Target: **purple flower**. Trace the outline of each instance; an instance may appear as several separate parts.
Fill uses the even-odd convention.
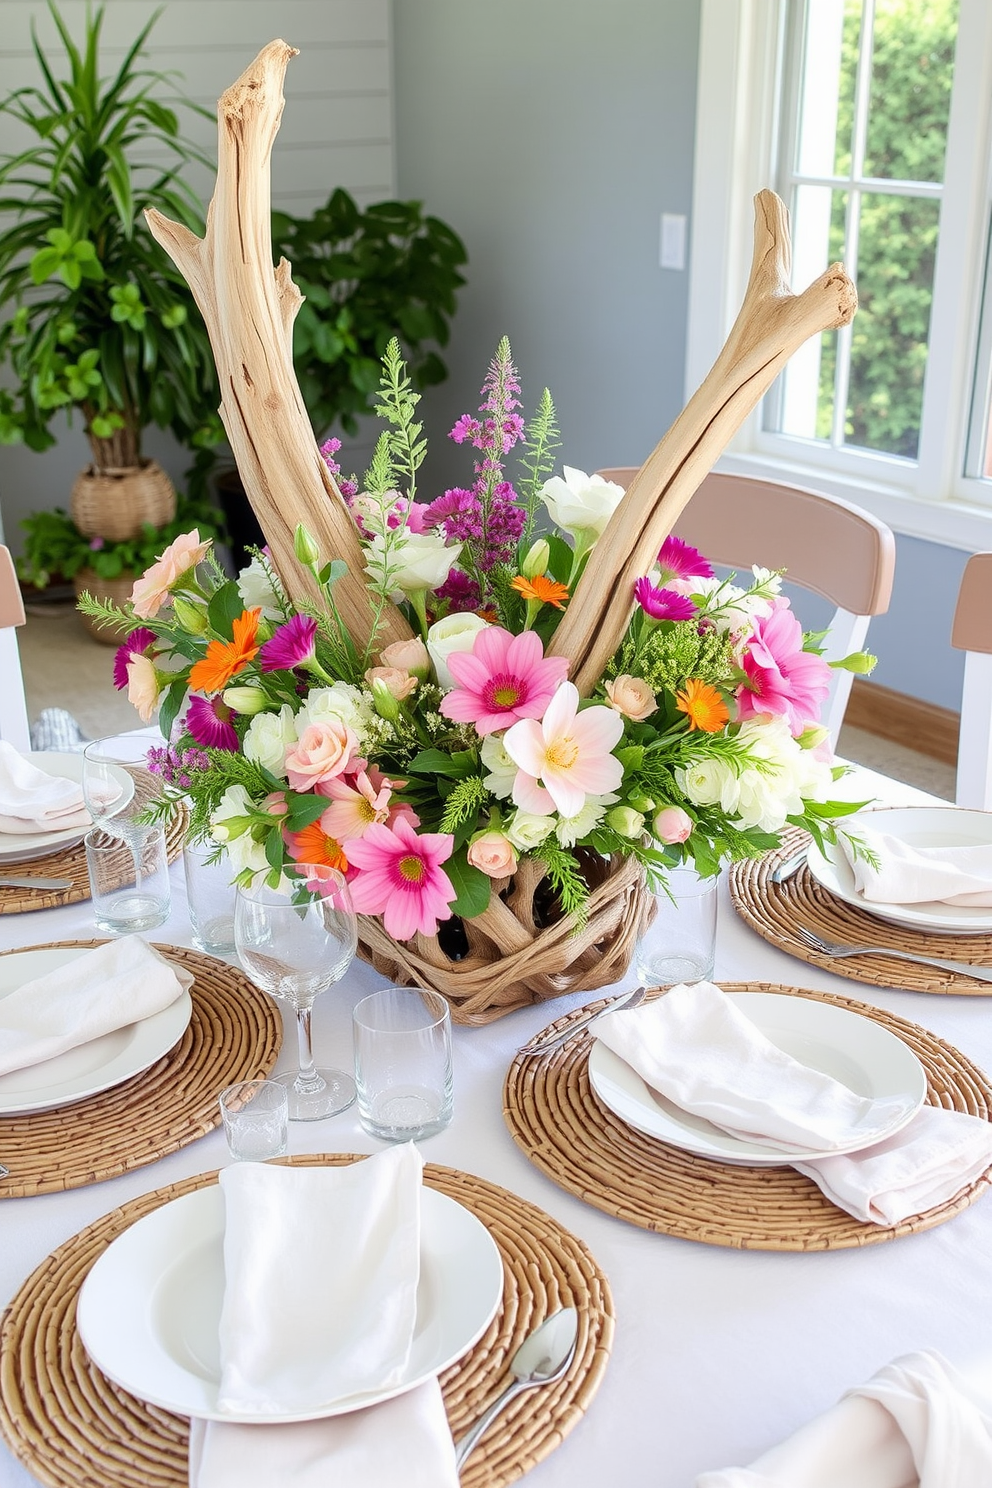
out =
[[[454,567],[449,571],[448,580],[434,592],[438,600],[448,600],[450,613],[472,612],[478,609],[481,603],[481,594],[477,582],[462,571]]]
[[[481,426],[478,420],[465,413],[458,419],[449,434],[449,438],[460,444],[467,440],[475,444],[481,431]]]
[[[271,638],[260,648],[259,657],[262,671],[292,670],[305,665],[315,657],[317,622],[314,618],[303,614],[296,614],[290,621],[279,627]]]
[[[156,639],[155,633],[147,627],[140,627],[132,631],[116,651],[113,664],[113,680],[116,690],[125,690],[128,684],[127,666],[134,652],[144,654]]]
[[[357,494],[358,487],[355,481],[341,476],[341,468],[335,457],[342,446],[339,439],[331,437],[320,448],[320,452],[330,473],[335,480],[339,490],[345,500],[349,500]]]
[[[634,588],[635,598],[647,616],[656,621],[670,620],[675,621],[692,619],[696,612],[696,607],[692,600],[670,589],[655,587],[648,578],[642,577],[636,581]]]
[[[187,730],[196,742],[204,747],[236,752],[240,744],[232,722],[234,714],[218,695],[209,699],[195,695],[191,697],[185,720]],[[188,784],[187,777],[191,761],[181,756],[174,762],[181,771],[180,784]]]
[[[191,784],[190,775],[195,772],[205,771],[210,768],[210,758],[203,750],[191,748],[181,750],[172,746],[153,747],[147,751],[146,757],[149,770],[153,773],[161,776],[166,784],[174,784],[177,779],[184,788]]]
[[[697,549],[673,535],[669,535],[665,540],[658,556],[658,563],[660,570],[659,582],[661,587],[667,586],[674,580],[683,580],[695,577],[712,578],[714,571],[710,564]]]
[[[101,551],[105,545],[105,539],[100,536],[96,536],[89,542],[88,546],[91,551]]]

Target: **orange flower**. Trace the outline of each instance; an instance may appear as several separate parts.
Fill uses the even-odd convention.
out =
[[[319,819],[298,832],[285,831],[284,836],[290,855],[295,861],[302,863],[324,865],[334,868],[345,874],[349,865],[340,841],[327,833],[323,824],[325,813]]]
[[[244,611],[233,623],[233,640],[229,642],[214,640],[209,642],[205,656],[195,663],[190,674],[189,685],[192,690],[212,694],[221,691],[257,654],[259,647],[255,644],[261,608]]]
[[[729,721],[729,710],[726,703],[716,688],[700,679],[690,679],[683,690],[676,695],[676,707],[688,716],[690,730],[700,730],[707,733],[720,732]]]
[[[569,598],[569,591],[566,585],[543,576],[537,575],[531,580],[521,575],[512,579],[511,586],[529,602],[552,605],[560,610],[564,609],[563,601]]]

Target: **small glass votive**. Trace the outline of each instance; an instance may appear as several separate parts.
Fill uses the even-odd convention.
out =
[[[679,866],[665,871],[670,894],[662,890],[647,897],[635,954],[638,980],[649,986],[666,985],[710,979],[714,971],[719,876],[701,877],[691,866]]]
[[[123,935],[147,930],[162,924],[170,916],[171,898],[165,837],[162,828],[150,827],[135,841],[134,848],[96,827],[86,834],[85,847],[90,889],[96,927],[111,934]]]
[[[284,1155],[288,1148],[289,1120],[287,1087],[262,1078],[238,1083],[226,1088],[219,1097],[219,1101],[228,1148],[235,1161],[260,1161]]]
[[[182,850],[187,891],[188,910],[194,944],[204,952],[219,956],[233,954],[235,950],[234,922],[236,890],[231,878],[232,866],[225,852],[215,863],[208,860],[218,852],[218,843],[209,840],[202,842],[187,842]]]
[[[444,997],[433,991],[416,988],[389,987],[363,998],[354,1009],[353,1023],[358,1111],[362,1126],[370,1135],[389,1141],[417,1141],[438,1133],[450,1122],[452,1111],[452,1073],[450,1012]]]

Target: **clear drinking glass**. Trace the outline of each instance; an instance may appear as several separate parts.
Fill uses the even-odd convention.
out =
[[[219,1101],[228,1148],[235,1161],[262,1161],[285,1154],[288,1149],[288,1100],[285,1086],[275,1081],[256,1079],[235,1084],[222,1091]]]
[[[299,1038],[299,1073],[276,1077],[288,1087],[290,1120],[315,1120],[338,1113],[354,1103],[356,1093],[354,1079],[338,1069],[315,1068],[312,1049],[311,1020],[314,999],[342,979],[357,950],[357,922],[346,883],[342,874],[324,866],[295,864],[295,879],[285,877],[278,890],[259,882],[248,888],[238,886],[235,916],[235,946],[243,968],[258,987],[295,1008]]]
[[[670,894],[663,890],[647,897],[635,954],[638,979],[650,987],[710,979],[714,970],[719,876],[701,878],[692,866],[680,866],[665,871]]]
[[[143,734],[123,733],[92,741],[83,751],[82,785],[86,805],[95,826],[125,844],[131,851],[136,891],[141,890],[143,849],[149,833],[160,828],[146,817],[149,809],[160,796],[160,783],[148,768],[147,755],[151,740]]]
[[[201,842],[185,842],[183,856],[187,893],[187,903],[194,944],[206,953],[221,956],[232,953],[235,949],[234,929],[236,890],[231,880],[231,864],[225,853],[215,862],[209,860],[217,853],[218,844],[211,840]]]
[[[112,934],[127,934],[145,931],[164,923],[170,913],[171,897],[165,839],[161,827],[147,829],[139,846],[133,849],[99,829],[91,829],[85,836],[85,848],[92,904],[97,928]],[[137,873],[134,866],[136,857],[139,864]]]
[[[419,988],[389,987],[363,998],[354,1009],[353,1024],[359,1116],[364,1129],[372,1135],[390,1141],[422,1140],[444,1129],[452,1115],[452,1076],[450,1011],[444,997],[433,991]]]

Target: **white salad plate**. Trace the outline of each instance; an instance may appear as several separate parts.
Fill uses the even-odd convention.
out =
[[[192,1016],[192,1001],[186,991],[169,1006],[155,1015],[99,1037],[44,1062],[0,1076],[0,1115],[20,1115],[69,1105],[117,1085],[150,1067],[176,1044],[185,1032]],[[0,956],[0,1001],[24,983],[47,974],[86,953],[75,947],[52,947]]]
[[[336,1416],[403,1394],[446,1368],[478,1341],[496,1313],[502,1297],[503,1269],[499,1249],[482,1223],[458,1202],[427,1187],[422,1192],[421,1261],[414,1339],[405,1375],[399,1384],[330,1401],[325,1407],[302,1414],[235,1416],[217,1409],[220,1368],[218,1335],[224,1288],[223,1246],[224,1202],[220,1186],[212,1185],[169,1202],[134,1224],[111,1244],[89,1272],[80,1293],[77,1318],[81,1337],[90,1357],[108,1377],[138,1398],[188,1417],[273,1423]]]
[[[30,862],[50,855],[57,851],[74,846],[83,840],[87,828],[77,826],[45,833],[0,833],[0,867]],[[83,758],[81,754],[50,752],[30,752],[23,756],[34,766],[53,776],[59,776],[82,784]]]
[[[926,1100],[926,1074],[916,1055],[894,1034],[866,1017],[830,1004],[785,994],[732,992],[733,1003],[774,1045],[805,1065],[838,1080],[859,1095],[870,1099],[903,1098],[893,1113],[891,1125],[881,1136],[876,1128],[869,1138],[853,1136],[830,1150],[782,1152],[756,1142],[732,1136],[705,1119],[688,1113],[649,1087],[635,1071],[598,1040],[589,1057],[589,1080],[598,1098],[626,1124],[669,1145],[703,1157],[737,1165],[773,1167],[854,1151],[893,1135],[910,1121]]]
[[[947,934],[992,933],[992,907],[982,908],[959,906],[934,901],[906,904],[870,901],[856,889],[853,872],[839,846],[825,844],[823,853],[812,843],[807,857],[808,869],[818,884],[840,900],[875,917],[910,929],[933,930]],[[840,830],[856,835],[860,824],[869,830],[892,836],[914,848],[992,846],[992,813],[947,806],[929,807],[878,808],[851,816],[844,821]]]

